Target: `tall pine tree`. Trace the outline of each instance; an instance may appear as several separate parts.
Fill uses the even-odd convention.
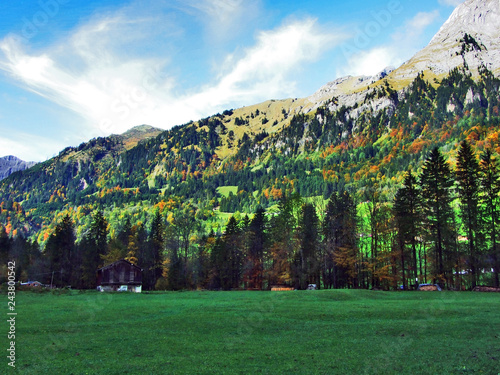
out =
[[[144,253],[143,254],[143,258],[139,264],[143,269],[143,285],[146,290],[153,290],[157,281],[162,275],[163,252],[165,237],[165,228],[162,217],[159,210],[155,210],[153,219],[150,230],[148,242]]]
[[[264,274],[263,276],[264,268],[264,257],[266,241],[266,229],[267,221],[265,215],[265,210],[259,206],[256,211],[249,225],[248,248],[248,252],[245,276],[245,282],[248,288],[253,289],[263,289]]]
[[[422,200],[416,177],[410,169],[406,175],[402,186],[396,193],[394,204],[394,213],[398,235],[398,240],[400,249],[402,272],[403,286],[408,287],[406,279],[411,278],[413,282],[417,283],[418,279],[417,254],[417,249],[418,239],[421,233],[422,217]],[[408,268],[408,275],[404,272]],[[406,251],[408,247],[410,251]]]
[[[443,156],[437,148],[431,151],[422,168],[422,173],[420,177],[420,182],[422,190],[423,204],[424,222],[427,229],[427,240],[433,244],[433,281],[450,284],[453,276],[453,265],[456,261],[455,233],[454,226],[454,212],[452,207],[454,182],[451,171]]]
[[[479,264],[479,243],[478,238],[480,233],[479,220],[479,165],[470,145],[467,141],[463,141],[458,151],[457,165],[456,170],[457,190],[460,202],[460,214],[467,239],[469,254],[469,260],[472,289],[476,286],[478,280]]]
[[[102,266],[102,256],[106,254],[108,249],[107,234],[108,236],[108,223],[101,211],[96,211],[93,215],[93,219],[89,231],[84,236],[80,244],[82,255],[82,288],[96,288],[96,274],[99,267]]]
[[[325,216],[323,223],[323,247],[324,251],[322,264],[323,272],[323,282],[326,288],[332,288],[352,287],[357,285],[356,278],[358,271],[358,265],[356,241],[357,225],[356,210],[356,206],[350,195],[346,192],[339,193],[333,192],[327,204]]]
[[[319,289],[320,285],[320,276],[319,251],[319,240],[318,236],[319,228],[319,220],[314,205],[310,203],[307,203],[302,206],[301,216],[299,222],[299,229],[300,247],[297,255],[296,268],[296,286],[300,289],[306,289],[309,284],[316,284]]]
[[[479,177],[480,185],[479,189],[480,191],[481,214],[483,229],[484,233],[489,245],[489,254],[494,271],[494,282],[496,287],[499,287],[500,255],[500,246],[498,243],[498,228],[500,224],[500,170],[497,159],[493,156],[491,150],[487,149],[481,156]]]

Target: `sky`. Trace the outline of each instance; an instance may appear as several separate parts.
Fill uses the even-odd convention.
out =
[[[28,161],[43,161],[56,155],[67,146],[76,146],[95,137],[122,133],[134,126],[146,124],[165,129],[199,119],[230,109],[258,103],[266,100],[310,96],[326,83],[347,75],[373,75],[388,67],[397,67],[427,45],[461,0],[341,0],[92,0],[1,0],[0,8],[0,156],[14,155]]]

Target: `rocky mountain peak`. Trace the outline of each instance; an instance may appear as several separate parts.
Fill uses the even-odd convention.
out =
[[[36,162],[26,162],[13,155],[9,155],[4,157],[0,157],[0,180],[1,180],[7,177],[11,174],[15,172],[24,170],[29,168],[36,164]]]
[[[478,76],[482,66],[486,67],[496,75],[500,75],[500,0],[468,0],[458,6],[426,47],[409,60],[396,69],[388,68],[373,76],[343,77],[328,83],[322,87],[315,93],[304,100],[302,107],[303,112],[313,111],[319,107],[326,104],[333,110],[344,105],[348,107],[359,106],[351,115],[355,117],[366,110],[379,111],[392,105],[390,100],[382,98],[366,103],[365,97],[375,88],[384,85],[386,79],[392,88],[401,93],[420,73],[424,73],[427,80],[446,77],[452,69],[459,67],[466,67],[473,76]]]
[[[452,14],[431,41],[430,44],[440,43],[461,33],[466,32],[474,36],[480,34],[486,36],[498,37],[499,33],[498,27],[500,15],[500,0],[467,0],[456,8]]]
[[[474,75],[478,75],[478,69],[483,65],[495,74],[500,73],[500,0],[468,0],[457,7],[430,42],[427,47],[420,51],[411,59],[396,70],[390,75],[394,80],[407,81],[414,79],[419,72],[423,72],[429,77],[441,77],[446,75],[454,68],[464,66]]]

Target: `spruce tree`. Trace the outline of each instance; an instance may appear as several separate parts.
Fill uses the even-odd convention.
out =
[[[296,247],[295,234],[297,226],[297,219],[294,212],[300,207],[301,198],[297,195],[288,196],[286,195],[280,199],[278,206],[279,213],[271,220],[270,227],[270,236],[273,242],[270,248],[270,264],[268,272],[270,284],[287,285],[291,286],[292,278],[292,272],[291,268],[293,260],[293,256]]]
[[[149,235],[148,244],[146,248],[146,254],[144,254],[143,265],[145,275],[145,288],[150,290],[154,288],[156,282],[162,275],[162,269],[163,253],[165,237],[165,228],[162,217],[158,209],[156,210],[153,219]]]
[[[357,223],[357,219],[356,206],[351,196],[346,192],[339,193],[333,192],[328,202],[322,228],[324,253],[323,260],[323,281],[326,287],[331,287],[336,288],[357,286],[356,278],[358,275],[358,256],[356,243]]]
[[[486,238],[489,244],[489,254],[492,261],[494,272],[494,282],[496,287],[499,287],[500,255],[500,246],[498,243],[498,238],[499,234],[497,229],[500,224],[500,168],[498,164],[498,160],[492,155],[491,149],[487,149],[481,156],[479,179],[480,184],[479,188],[480,192],[481,214],[483,230]]]
[[[320,284],[320,268],[318,259],[319,249],[318,233],[319,229],[319,220],[314,205],[310,203],[305,203],[302,208],[302,211],[299,223],[300,239],[300,245],[298,261],[299,266],[297,278],[300,289],[306,289],[309,284],[316,284],[319,288]]]
[[[0,223],[0,260],[2,265],[7,264],[9,257],[11,246],[12,241],[7,232],[4,226]]]
[[[231,288],[240,288],[243,257],[242,248],[242,238],[239,226],[237,221],[233,215],[229,220],[227,224],[225,233],[223,237],[224,243],[227,248],[229,260],[228,269],[229,269],[230,279]]]
[[[450,283],[452,279],[452,272],[453,266],[456,256],[454,222],[454,214],[452,206],[453,196],[453,187],[454,183],[451,171],[443,156],[437,148],[431,151],[422,168],[422,173],[420,177],[420,182],[422,190],[424,222],[427,232],[427,238],[433,245],[433,278],[434,282],[441,282]]]
[[[107,240],[108,230],[108,223],[101,211],[96,211],[93,216],[93,219],[89,231],[84,236],[81,242],[82,262],[82,286],[85,288],[96,288],[96,273],[99,267],[102,266],[102,256],[107,253],[108,244]]]
[[[456,168],[457,190],[460,202],[460,214],[467,238],[469,254],[469,260],[471,275],[471,285],[473,289],[476,286],[478,278],[479,266],[479,257],[478,238],[480,233],[479,222],[479,165],[470,145],[467,141],[463,141],[458,151],[457,166]]]
[[[247,271],[245,276],[245,280],[248,288],[255,289],[262,289],[263,285],[264,257],[266,241],[266,235],[265,231],[267,223],[265,215],[265,210],[259,205],[249,225],[248,250],[248,257],[247,259],[248,263],[246,266]]]
[[[422,200],[416,177],[410,169],[407,173],[404,180],[403,185],[396,193],[394,204],[394,213],[398,234],[398,238],[401,254],[401,262],[403,275],[403,286],[406,287],[406,277],[411,278],[416,284],[418,279],[417,254],[417,248],[418,238],[421,234],[422,216]],[[405,274],[406,266],[409,270],[409,275]],[[409,245],[410,253],[406,250]]]
[[[341,202],[338,194],[335,190],[331,195],[328,201],[322,228],[323,234],[323,250],[324,248],[322,263],[323,282],[326,288],[338,288],[341,284],[341,278],[340,271],[334,261],[334,255],[336,251],[340,246],[342,225],[342,218],[344,214],[341,209]]]

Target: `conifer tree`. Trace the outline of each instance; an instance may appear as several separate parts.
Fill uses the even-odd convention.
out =
[[[478,239],[480,233],[479,220],[479,165],[470,145],[467,141],[463,141],[458,151],[457,166],[456,168],[457,190],[460,201],[460,214],[467,238],[469,254],[469,260],[471,275],[471,285],[473,289],[476,286],[478,278],[479,266],[479,252]]]
[[[329,236],[333,236],[333,256],[334,266],[336,271],[334,281],[334,288],[347,287],[357,287],[358,283],[357,279],[360,271],[359,266],[356,236],[358,227],[357,220],[356,204],[348,192],[345,191],[338,194],[333,194],[327,207],[327,213],[325,217],[324,231],[325,243]],[[330,227],[331,233],[326,231],[326,226]]]
[[[227,248],[229,260],[228,269],[229,269],[230,279],[231,288],[239,288],[240,286],[242,269],[243,256],[242,249],[242,238],[240,229],[237,221],[233,215],[229,220],[226,229],[225,233],[223,237],[224,243]]]
[[[0,223],[0,260],[3,266],[3,264],[7,264],[12,241],[10,239],[4,226]]]
[[[153,217],[153,221],[152,221],[147,245],[139,264],[143,269],[143,284],[145,289],[149,290],[153,289],[157,281],[162,275],[162,271],[163,253],[165,237],[165,228],[162,217],[158,209],[156,210]]]
[[[256,211],[253,218],[249,224],[248,251],[247,263],[245,267],[246,269],[245,280],[248,288],[255,289],[262,289],[263,285],[263,276],[264,256],[266,241],[266,235],[265,231],[267,223],[265,215],[265,211],[260,205]]]
[[[444,282],[449,283],[452,278],[452,268],[456,257],[454,221],[454,214],[452,206],[453,196],[453,187],[454,183],[450,169],[443,156],[436,147],[431,151],[422,168],[422,173],[420,177],[420,182],[422,190],[424,222],[427,229],[427,238],[433,245],[433,276],[434,282]]]
[[[129,215],[127,215],[125,219],[125,222],[122,228],[119,232],[117,236],[118,241],[122,244],[125,248],[128,247],[128,243],[131,233],[132,227],[131,220]]]
[[[345,283],[343,281],[344,278],[341,273],[342,271],[338,266],[334,260],[335,254],[342,245],[343,217],[345,213],[343,212],[340,198],[338,193],[335,190],[331,195],[328,201],[322,228],[323,234],[323,250],[324,248],[322,263],[323,282],[326,288],[338,288]]]
[[[500,246],[498,242],[500,219],[500,169],[497,158],[492,155],[491,149],[487,149],[481,156],[479,180],[480,184],[479,188],[480,192],[481,213],[483,229],[487,240],[489,244],[489,254],[491,258],[494,271],[494,282],[496,287],[499,287],[500,255]]]
[[[302,206],[301,216],[299,222],[299,231],[300,245],[299,252],[297,255],[297,264],[298,266],[296,278],[296,283],[300,289],[306,289],[309,284],[316,284],[319,288],[320,282],[319,245],[318,233],[319,227],[319,220],[314,205],[310,203],[307,203]]]
[[[270,248],[270,263],[268,273],[270,284],[286,285],[290,285],[292,281],[292,272],[291,268],[293,260],[293,255],[295,251],[297,242],[295,237],[295,233],[297,225],[297,220],[295,216],[295,212],[300,205],[301,199],[297,194],[290,196],[285,196],[281,198],[278,204],[279,214],[273,218],[270,224],[270,231],[273,242]]]
[[[53,272],[56,275],[54,279],[54,284],[59,285],[69,284],[71,279],[73,269],[75,253],[75,243],[76,237],[75,235],[74,224],[69,215],[65,215],[62,221],[57,225],[54,233],[49,238],[46,245],[45,253],[49,261],[49,272]]]
[[[96,211],[93,216],[93,219],[89,231],[84,236],[81,242],[82,262],[82,286],[85,288],[96,288],[96,273],[98,269],[102,264],[102,256],[107,253],[108,244],[107,240],[108,230],[108,223],[101,211]]]
[[[418,279],[417,254],[417,248],[418,238],[421,232],[422,216],[422,200],[416,177],[410,169],[407,173],[404,180],[403,185],[396,193],[394,204],[394,213],[398,234],[398,238],[401,254],[401,258],[403,285],[405,288],[407,286],[406,281],[405,269],[408,268],[410,274],[407,276],[412,278],[416,284]],[[409,245],[410,253],[406,250]]]
[[[205,289],[209,287],[211,267],[210,256],[213,252],[214,245],[216,240],[214,232],[212,228],[208,235],[204,235],[199,239],[197,256],[196,260],[194,276],[194,284],[199,288]]]
[[[212,267],[210,281],[211,289],[217,289],[230,290],[232,285],[231,254],[229,245],[226,243],[222,237],[217,237],[211,253],[211,263]]]

